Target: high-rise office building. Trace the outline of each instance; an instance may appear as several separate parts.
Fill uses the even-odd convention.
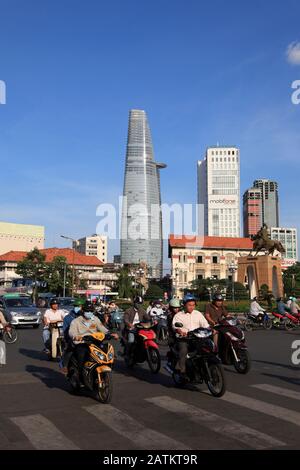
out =
[[[279,227],[279,213],[278,190],[278,186],[277,182],[266,179],[259,179],[254,181],[253,187],[261,190],[262,198],[262,223],[267,225],[269,227]]]
[[[198,161],[198,204],[204,205],[204,231],[199,226],[199,234],[211,236],[236,237],[240,237],[240,172],[239,149],[235,147],[217,147],[208,147],[204,160]]]
[[[148,266],[151,277],[158,278],[162,276],[163,245],[162,240],[162,225],[160,183],[160,169],[167,165],[154,161],[152,141],[146,113],[142,110],[131,110],[129,116],[129,124],[127,146],[123,199],[121,237],[121,264],[138,264],[144,261]]]
[[[262,226],[262,197],[261,190],[257,188],[251,188],[246,190],[243,196],[243,216],[244,236],[249,237],[256,234]]]
[[[283,256],[282,261],[282,267],[285,269],[290,266],[296,263],[298,259],[297,240],[297,228],[270,227],[270,233],[271,239],[278,240],[280,241],[286,250]]]

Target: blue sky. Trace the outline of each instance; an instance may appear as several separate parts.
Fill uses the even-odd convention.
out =
[[[271,177],[279,182],[280,194],[281,226],[299,226],[299,203],[300,105],[296,106],[291,103],[291,83],[300,78],[300,64],[287,63],[286,51],[289,44],[300,41],[299,19],[300,7],[298,0],[279,2],[260,0],[245,1],[155,0],[84,1],[74,0],[0,0],[0,79],[7,83],[7,104],[0,106],[0,155],[2,164],[0,220],[42,224],[46,227],[46,246],[67,246],[59,236],[61,232],[76,237],[95,232],[97,223],[96,206],[103,202],[116,202],[122,192],[128,115],[129,108],[141,108],[147,111],[151,129],[156,160],[167,162],[168,168],[161,173],[162,202],[196,202],[196,160],[202,158],[208,145],[238,145],[241,150],[241,185],[242,193],[258,177]],[[112,242],[110,255],[118,252],[118,242]]]

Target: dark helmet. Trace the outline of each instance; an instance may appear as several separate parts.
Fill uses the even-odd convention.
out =
[[[213,295],[213,299],[214,303],[216,301],[224,301],[224,298],[222,294],[218,293]]]
[[[280,302],[282,299],[282,297],[278,297],[276,300],[276,302]]]
[[[50,301],[50,306],[54,305],[55,304],[59,305],[59,300],[56,298],[52,298]]]
[[[191,294],[186,294],[183,299],[183,302],[184,306],[187,302],[191,301],[196,302],[196,301],[195,297]]]
[[[85,304],[85,300],[83,299],[78,299],[80,298],[76,299],[75,298],[73,305],[74,307],[83,306]]]
[[[94,304],[90,301],[86,301],[84,304],[83,308],[83,312],[94,312]]]
[[[252,298],[252,301],[256,301],[257,299],[256,295],[255,297]]]
[[[143,304],[143,298],[140,296],[136,296],[133,301],[133,302],[135,305],[140,304],[140,305]]]

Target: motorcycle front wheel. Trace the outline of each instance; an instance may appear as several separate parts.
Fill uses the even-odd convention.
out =
[[[152,347],[149,347],[147,350],[147,359],[149,366],[150,369],[152,373],[158,373],[160,369],[161,365],[161,360],[159,350]]]
[[[263,326],[265,330],[270,330],[272,328],[273,324],[272,319],[269,317],[263,320]]]
[[[249,332],[253,330],[253,325],[251,320],[247,319],[246,320],[244,323],[244,326],[245,330]]]
[[[104,404],[109,403],[111,402],[113,390],[112,373],[110,372],[105,372],[101,374],[102,378],[102,382],[100,383],[97,379],[96,384],[97,384],[96,391],[96,397],[98,401]]]
[[[16,342],[18,337],[16,329],[12,327],[10,330],[5,330],[3,334],[3,338],[4,342],[8,344],[12,344]]]
[[[249,371],[251,367],[251,359],[248,351],[246,350],[237,350],[236,353],[238,357],[239,361],[234,360],[234,366],[237,372],[241,374],[247,374]]]
[[[294,329],[295,327],[295,325],[291,320],[287,319],[286,320],[284,323],[284,326],[286,331],[290,331]]]
[[[209,364],[208,366],[210,373],[211,379],[210,377],[207,381],[207,386],[210,393],[215,397],[222,397],[224,394],[226,390],[226,383],[223,368],[220,364]]]

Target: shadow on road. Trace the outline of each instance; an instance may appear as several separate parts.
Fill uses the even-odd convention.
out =
[[[35,359],[41,361],[47,361],[48,363],[48,359],[45,353],[41,351],[37,350],[28,349],[24,348],[19,348],[19,353],[30,358]]]
[[[47,367],[40,367],[33,365],[27,365],[25,370],[40,380],[49,388],[57,388],[65,391],[69,391],[69,386],[63,374],[62,373]]]
[[[159,384],[168,388],[174,387],[171,376],[168,376],[159,372],[158,374],[153,374],[150,369],[144,368],[137,364],[132,368],[127,368],[124,361],[116,358],[114,367],[114,371],[120,374],[124,375],[128,377],[133,377],[139,380],[153,384]]]
[[[288,377],[275,374],[263,373],[262,375],[268,376],[269,377],[278,379],[288,383],[293,384],[299,386],[300,384],[300,379],[298,378],[292,377]]]

